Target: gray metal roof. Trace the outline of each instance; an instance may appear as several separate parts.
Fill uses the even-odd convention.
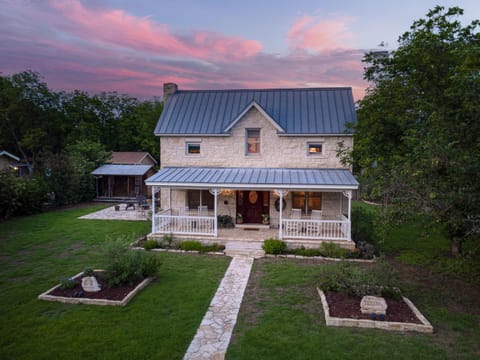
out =
[[[351,88],[307,88],[303,89],[233,90],[178,91],[169,97],[154,132],[157,135],[226,135],[231,124],[255,103],[269,115],[287,135],[292,134],[304,135],[311,134],[343,134],[346,130],[345,123],[357,123],[354,102]]]
[[[342,190],[351,189],[357,189],[359,184],[348,169],[292,168],[232,168],[210,167],[165,167],[145,181],[148,186],[158,186],[192,188],[208,188],[212,187],[231,188],[262,188],[269,189],[273,188],[286,189],[338,189]]]
[[[108,164],[100,167],[94,170],[91,174],[94,175],[109,175],[130,176],[143,176],[153,165],[124,165],[112,164]]]

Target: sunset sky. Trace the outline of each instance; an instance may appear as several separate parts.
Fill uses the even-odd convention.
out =
[[[427,0],[385,1],[309,0],[282,1],[242,0],[148,0],[0,0],[0,73],[7,75],[29,69],[40,72],[51,89],[69,91],[77,89],[95,93],[103,91],[115,91],[146,99],[162,95],[162,83],[175,81],[181,89],[209,89],[352,86],[356,100],[361,98],[367,85],[362,79],[363,67],[361,60],[366,51],[377,49],[382,41],[388,44],[386,50],[396,49],[398,36],[408,30],[413,21],[422,17],[437,4],[448,7],[459,6],[465,10],[464,23],[480,17],[480,0],[436,1]]]

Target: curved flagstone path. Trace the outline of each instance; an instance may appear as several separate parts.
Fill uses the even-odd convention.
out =
[[[253,256],[234,256],[225,274],[215,295],[210,304],[209,308],[202,321],[199,328],[184,357],[184,360],[216,359],[224,359],[225,355],[237,317],[253,263]]]

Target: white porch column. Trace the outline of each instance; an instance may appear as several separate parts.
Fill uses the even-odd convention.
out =
[[[283,240],[283,197],[284,191],[282,190],[277,191],[279,192],[279,239],[282,240]]]
[[[155,202],[156,186],[152,186],[152,229],[151,233],[154,234],[155,230],[155,220],[156,206]]]
[[[218,199],[219,189],[213,189],[214,195],[214,236],[217,237],[218,235],[218,220],[217,216],[218,210],[218,205],[217,203]]]
[[[342,194],[347,197],[348,201],[348,220],[349,222],[347,232],[347,236],[350,241],[351,239],[351,223],[352,225],[351,218],[351,205],[352,191],[350,190],[342,192],[344,193]]]
[[[169,208],[171,212],[172,209],[172,190],[173,189],[169,188]],[[170,214],[173,215],[173,213]]]

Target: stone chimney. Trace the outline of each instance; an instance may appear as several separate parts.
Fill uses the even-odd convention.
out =
[[[178,91],[178,87],[177,84],[173,83],[164,83],[163,88],[163,101],[165,105],[169,96],[174,94]]]

